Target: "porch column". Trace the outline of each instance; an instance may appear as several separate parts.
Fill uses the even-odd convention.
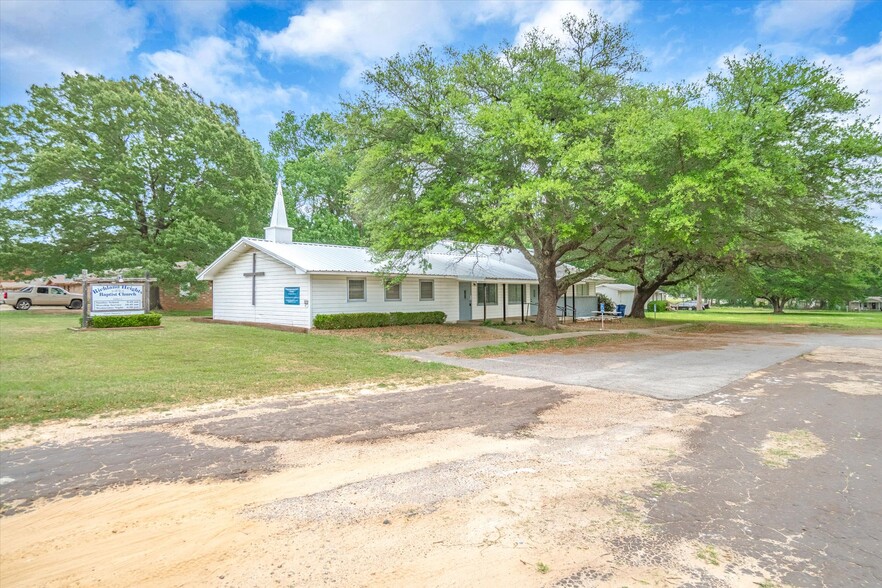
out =
[[[567,315],[567,308],[568,302],[567,297],[567,293],[565,290],[563,298],[564,300],[564,305],[563,318],[565,319]]]
[[[573,284],[572,289],[572,293],[573,307],[574,305],[572,319],[573,317],[573,323],[576,323],[576,286],[577,285]]]
[[[504,282],[502,285],[502,298],[503,322],[506,322],[507,318],[507,312],[506,305],[507,307],[506,289],[506,285]]]
[[[521,291],[521,315],[522,323],[526,322],[525,321],[524,304],[525,285],[521,283],[520,287]]]

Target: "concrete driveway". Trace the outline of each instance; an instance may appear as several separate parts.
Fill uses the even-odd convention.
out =
[[[490,373],[529,378],[566,385],[587,386],[608,390],[638,394],[666,400],[684,400],[710,393],[754,372],[809,352],[821,346],[842,346],[853,348],[882,349],[882,337],[874,335],[850,335],[815,333],[793,334],[741,331],[711,335],[678,335],[669,330],[636,330],[653,338],[653,343],[648,350],[644,339],[609,351],[599,347],[588,351],[524,354],[482,359],[469,359],[448,355],[449,348],[399,354],[423,361],[434,361]],[[591,332],[580,335],[594,336],[599,333]]]

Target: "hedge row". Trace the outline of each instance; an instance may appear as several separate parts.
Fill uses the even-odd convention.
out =
[[[669,310],[669,301],[665,300],[657,300],[655,301],[651,301],[646,305],[646,310],[650,312],[661,312]]]
[[[446,313],[439,311],[417,312],[405,313],[401,312],[385,313],[359,313],[330,315],[324,314],[317,315],[314,319],[314,327],[318,329],[330,330],[343,329],[425,324],[443,324],[446,319]]]
[[[157,313],[146,313],[146,314],[111,316],[95,316],[91,317],[90,327],[94,328],[111,328],[134,327],[159,326],[162,316]]]

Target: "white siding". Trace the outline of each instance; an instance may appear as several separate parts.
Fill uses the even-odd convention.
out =
[[[377,276],[360,274],[346,275],[331,275],[311,274],[312,284],[312,316],[320,314],[339,314],[369,312],[411,312],[442,311],[446,313],[447,322],[456,322],[459,316],[458,297],[458,281],[453,278],[434,278],[434,301],[419,301],[419,280],[429,278],[406,277],[401,284],[401,301],[385,301],[384,296],[385,291],[383,281]],[[347,300],[347,279],[366,279],[366,301],[351,301]]]
[[[310,280],[308,275],[295,273],[294,269],[261,252],[257,252],[257,271],[266,273],[256,278],[256,305],[252,305],[252,278],[242,275],[252,271],[252,251],[240,256],[219,272],[213,281],[213,318],[223,320],[264,323],[309,328],[311,324],[310,310],[305,301],[310,301]],[[284,287],[300,287],[300,305],[284,305]]]
[[[621,304],[625,304],[625,313],[626,315],[630,313],[633,301],[634,293],[633,289],[624,291],[601,285],[596,288],[598,292],[607,296],[617,305]]]

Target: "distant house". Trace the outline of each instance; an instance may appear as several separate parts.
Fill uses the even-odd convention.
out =
[[[856,300],[849,302],[848,309],[851,311],[882,311],[882,296],[869,296],[861,300]]]
[[[22,281],[14,280],[0,280],[0,292],[7,291],[14,291],[25,287],[30,284]]]
[[[79,280],[69,278],[64,275],[56,275],[45,279],[45,285],[60,287],[71,293],[83,293],[83,284],[81,279]]]
[[[487,245],[476,246],[466,255],[450,243],[441,243],[423,252],[425,264],[413,263],[404,274],[383,274],[381,264],[376,262],[367,248],[347,246],[293,242],[279,184],[269,226],[265,231],[265,239],[242,238],[198,275],[198,279],[213,281],[213,319],[227,321],[281,325],[311,329],[316,315],[373,312],[401,312],[444,311],[447,322],[493,319],[519,320],[536,314],[538,306],[538,282],[535,269],[519,251]],[[597,310],[596,285],[611,279],[602,276],[592,276],[576,284],[558,303],[559,314],[586,316]],[[560,276],[575,269],[562,265],[558,270]]]
[[[625,314],[630,314],[633,302],[635,291],[635,285],[619,283],[609,283],[607,284],[601,284],[597,286],[597,293],[607,296],[615,305],[625,305]],[[667,293],[661,290],[657,290],[653,295],[651,300],[667,300],[669,297]]]

